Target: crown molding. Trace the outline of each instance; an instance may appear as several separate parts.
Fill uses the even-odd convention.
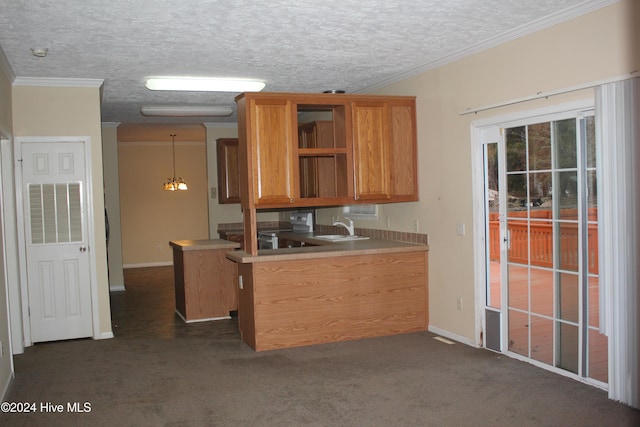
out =
[[[440,67],[472,55],[509,42],[570,20],[597,10],[620,1],[621,0],[591,0],[544,17],[485,40],[453,53],[413,69],[400,73],[391,76],[359,90],[355,93],[369,93],[376,90],[436,68]]]
[[[105,80],[101,79],[88,79],[80,78],[76,79],[66,78],[52,78],[30,77],[16,77],[13,82],[13,86],[30,86],[53,87],[67,87],[90,88],[101,88]]]

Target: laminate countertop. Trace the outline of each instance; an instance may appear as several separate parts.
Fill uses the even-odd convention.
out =
[[[318,246],[308,246],[289,248],[259,250],[256,256],[243,251],[233,251],[226,254],[227,259],[240,263],[249,263],[307,259],[323,258],[372,254],[423,251],[428,251],[428,246],[423,244],[377,239],[358,240],[342,242],[335,242],[319,239],[315,236],[322,233],[305,233],[279,232],[278,238],[294,240]]]
[[[202,250],[223,249],[227,249],[231,250],[241,248],[239,243],[221,239],[211,239],[209,240],[182,240],[170,241],[169,243],[174,249],[182,251],[197,251]]]

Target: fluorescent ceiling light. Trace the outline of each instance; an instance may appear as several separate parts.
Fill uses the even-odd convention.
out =
[[[180,77],[162,77],[158,78],[148,78],[144,86],[151,90],[191,91],[241,92],[259,92],[265,87],[265,83],[260,81],[251,80],[216,78],[202,78]]]
[[[233,112],[233,108],[226,106],[160,106],[156,107],[142,107],[140,111],[145,116],[155,116],[178,117],[187,117],[191,116],[198,117],[223,117],[230,116]]]

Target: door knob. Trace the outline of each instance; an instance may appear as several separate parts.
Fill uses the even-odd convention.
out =
[[[82,246],[79,248],[80,252],[84,252],[88,249],[84,246]]]

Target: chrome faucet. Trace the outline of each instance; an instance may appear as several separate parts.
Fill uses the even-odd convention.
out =
[[[343,222],[337,221],[332,224],[334,226],[342,226],[346,228],[349,234],[349,236],[353,236],[354,234],[354,226],[353,222],[350,218],[344,217],[346,218],[344,219],[349,221],[349,225],[347,225]]]

